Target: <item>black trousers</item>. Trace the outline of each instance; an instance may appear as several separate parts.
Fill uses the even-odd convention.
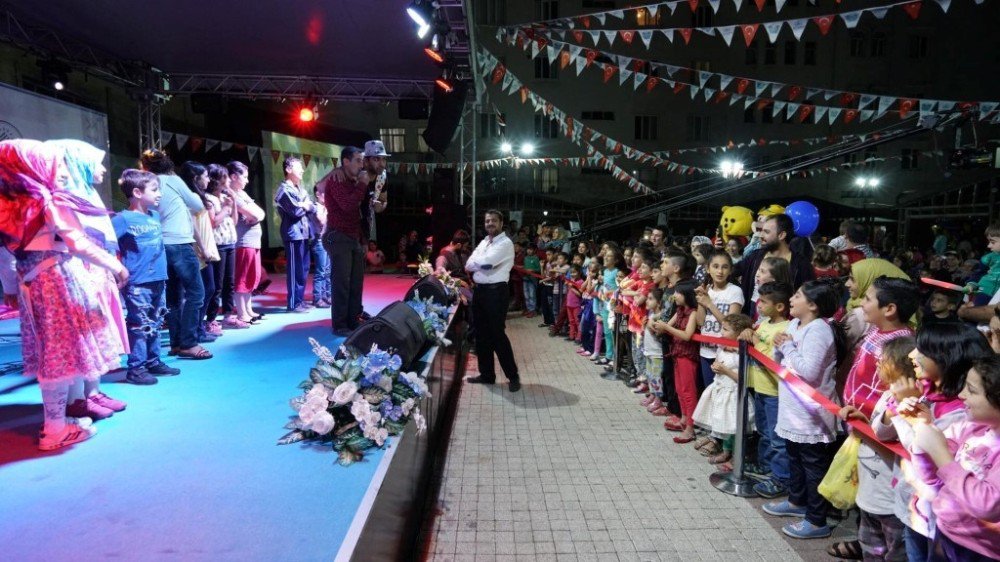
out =
[[[838,448],[838,443],[825,443],[805,444],[786,440],[786,450],[789,461],[790,472],[789,485],[789,500],[792,504],[806,508],[806,520],[817,526],[825,526],[827,515],[831,506],[828,500],[818,492],[818,486],[828,470]]]
[[[476,351],[480,375],[484,380],[496,380],[494,358],[495,354],[507,379],[512,382],[519,381],[519,374],[509,339],[505,332],[505,323],[510,297],[507,282],[485,285],[475,285],[472,304],[474,329],[476,333]]]
[[[358,318],[362,312],[362,298],[364,278],[364,250],[360,242],[352,237],[336,231],[328,231],[323,236],[322,242],[330,258],[331,270],[331,314],[333,330],[352,330],[358,327]]]
[[[539,283],[537,290],[537,308],[541,310],[544,324],[551,325],[556,321],[553,313],[553,289],[551,285],[543,284]]]

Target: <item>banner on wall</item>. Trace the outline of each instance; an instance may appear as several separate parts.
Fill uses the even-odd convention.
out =
[[[314,185],[334,168],[339,159],[339,155],[343,147],[338,145],[311,140],[269,131],[262,131],[262,153],[265,201],[268,225],[268,247],[276,248],[282,246],[279,228],[280,220],[273,198],[278,185],[284,180],[283,161],[287,156],[295,156],[303,160],[304,170],[302,184],[311,193]]]

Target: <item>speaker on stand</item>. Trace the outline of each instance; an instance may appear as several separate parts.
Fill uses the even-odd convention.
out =
[[[439,153],[444,154],[454,137],[461,119],[468,91],[468,82],[455,81],[452,92],[445,92],[441,89],[436,87],[434,93],[427,126],[422,135],[428,147]]]

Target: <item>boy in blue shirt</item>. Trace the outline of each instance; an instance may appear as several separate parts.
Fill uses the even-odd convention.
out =
[[[169,367],[161,361],[159,351],[159,331],[167,312],[165,294],[167,275],[167,263],[159,215],[149,208],[159,205],[161,196],[159,182],[155,174],[127,168],[119,181],[120,188],[129,201],[129,208],[117,214],[111,221],[118,239],[122,263],[129,272],[129,279],[121,294],[127,310],[126,321],[131,352],[128,356],[126,382],[139,385],[152,385],[158,382],[154,375],[171,376],[179,374],[181,370]]]

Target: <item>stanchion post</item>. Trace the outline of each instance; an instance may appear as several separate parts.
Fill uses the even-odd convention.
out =
[[[710,482],[718,489],[728,494],[744,497],[753,497],[757,495],[753,488],[755,481],[744,474],[744,462],[749,399],[748,378],[748,373],[750,358],[748,350],[748,341],[739,340],[739,359],[737,383],[738,387],[737,421],[732,462],[733,468],[732,472],[716,472],[710,476]]]

